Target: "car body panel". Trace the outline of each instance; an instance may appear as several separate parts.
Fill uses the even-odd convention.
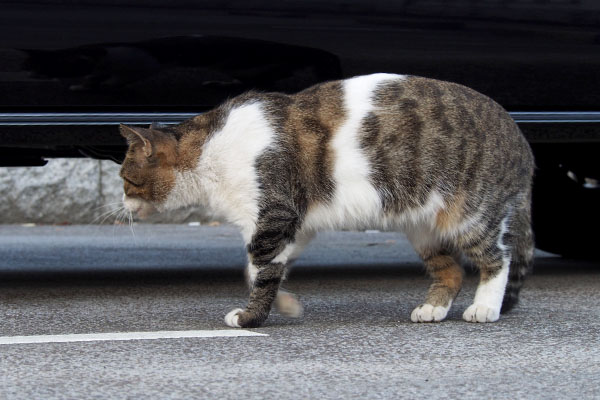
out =
[[[253,0],[238,2],[176,0],[168,2],[131,0],[117,2],[105,0],[26,0],[18,2],[0,1],[0,155],[5,165],[42,163],[42,157],[87,156],[118,159],[124,144],[113,125],[102,123],[100,115],[118,116],[124,113],[144,113],[161,122],[161,115],[202,112],[248,89],[293,93],[318,82],[377,72],[387,72],[425,76],[462,83],[491,97],[516,116],[524,112],[535,117],[517,120],[530,142],[597,142],[600,130],[597,116],[600,111],[600,3],[591,0],[567,1],[440,1],[290,0],[283,2]],[[60,115],[91,115],[79,123],[60,122]],[[569,118],[569,112],[594,114],[586,120]],[[56,120],[51,126],[35,116],[53,114]],[[543,120],[547,112],[560,118]]]

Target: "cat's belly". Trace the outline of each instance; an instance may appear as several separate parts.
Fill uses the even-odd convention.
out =
[[[310,231],[333,230],[353,230],[376,229],[387,231],[401,231],[406,232],[426,230],[431,231],[437,230],[438,215],[440,211],[445,209],[443,197],[436,191],[432,191],[424,205],[398,212],[384,212],[380,196],[374,188],[368,182],[364,185],[346,186],[343,190],[337,191],[333,199],[327,203],[319,204],[309,208],[302,225],[303,230]]]
[[[368,188],[358,185],[354,188],[358,190],[353,193],[347,188],[343,191],[337,192],[332,201],[325,203],[315,205],[309,208],[302,225],[303,229],[316,231],[325,230],[332,230],[347,229],[356,230],[368,228],[382,229],[383,216],[379,196]]]

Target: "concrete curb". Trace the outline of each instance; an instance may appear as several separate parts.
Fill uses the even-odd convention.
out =
[[[43,167],[20,167],[0,168],[0,222],[5,224],[18,223],[69,224],[115,223],[117,217],[109,213],[119,207],[122,195],[122,183],[118,174],[120,166],[112,161],[103,161],[88,159],[52,159]],[[189,208],[154,216],[143,222],[158,223],[207,222],[212,218],[201,208]]]

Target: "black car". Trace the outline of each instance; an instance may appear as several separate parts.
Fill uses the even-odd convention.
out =
[[[502,104],[513,116],[532,145],[538,166],[534,190],[534,224],[539,248],[576,256],[592,255],[597,236],[593,232],[599,221],[600,164],[596,160],[600,142],[600,3],[594,0],[490,1],[422,1],[308,0],[227,2],[178,0],[168,2],[132,0],[115,2],[104,0],[23,0],[18,2],[0,1],[0,166],[43,165],[51,157],[91,157],[121,161],[125,145],[116,124],[173,123],[211,108],[226,99],[250,89],[293,93],[318,82],[376,72],[390,72],[424,76],[462,83],[485,94]]]

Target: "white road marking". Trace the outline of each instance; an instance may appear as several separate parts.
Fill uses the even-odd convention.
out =
[[[205,330],[171,331],[139,332],[125,332],[103,333],[51,335],[15,336],[0,337],[0,345],[17,344],[48,343],[90,342],[93,341],[116,341],[139,340],[173,339],[186,338],[203,338],[226,337],[259,336],[269,336],[266,334],[258,333],[250,331],[237,329],[229,330]]]

